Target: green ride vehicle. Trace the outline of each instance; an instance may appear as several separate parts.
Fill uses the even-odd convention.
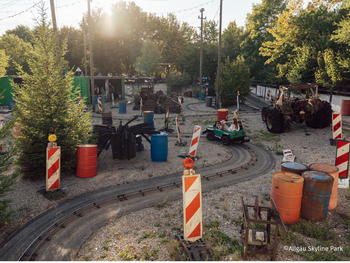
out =
[[[205,130],[204,129],[203,134],[207,133],[206,137],[209,141],[213,141],[216,138],[220,139],[225,146],[230,144],[230,142],[239,143],[243,143],[251,141],[249,140],[251,139],[246,136],[246,130],[242,129],[238,131],[231,132],[220,128],[220,122],[218,121],[213,125],[207,126]]]

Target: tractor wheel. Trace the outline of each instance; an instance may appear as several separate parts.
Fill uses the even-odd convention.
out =
[[[206,137],[209,141],[213,141],[215,138],[214,132],[210,131],[209,131],[206,136]]]
[[[332,110],[331,106],[327,101],[323,101],[324,109],[324,114],[323,123],[322,127],[327,127],[332,124]]]
[[[230,140],[231,139],[227,136],[226,135],[222,136],[222,140],[221,138],[223,145],[227,146],[228,144],[229,146]]]
[[[270,109],[269,109],[266,114],[266,125],[269,132],[275,133],[279,133],[283,132],[283,116],[279,111],[278,109],[274,108]]]
[[[266,122],[266,114],[269,109],[268,107],[263,107],[261,112],[262,120],[262,121]]]
[[[288,117],[284,115],[283,116],[283,132],[287,132],[291,131],[291,119]]]
[[[306,122],[307,126],[313,128],[322,128],[323,126],[325,115],[325,108],[321,108],[315,113],[312,119]]]

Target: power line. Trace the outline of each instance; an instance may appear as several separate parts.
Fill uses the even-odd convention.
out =
[[[160,14],[175,13],[181,13],[179,12],[189,11],[195,9],[199,7],[203,7],[203,6],[215,1],[216,0],[211,0],[207,2],[194,7],[182,9],[182,10],[175,11],[169,12],[162,12],[157,14]]]
[[[6,17],[0,18],[0,22],[1,21],[8,18],[12,18],[24,13],[27,12],[33,8],[38,4],[41,2],[37,2],[39,3],[36,3],[32,6],[25,10],[17,13],[13,15]]]

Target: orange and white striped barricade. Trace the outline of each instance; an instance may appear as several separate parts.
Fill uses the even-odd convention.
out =
[[[332,118],[333,136],[333,140],[343,139],[342,138],[342,121],[341,114],[336,112],[332,114]]]
[[[133,89],[131,85],[129,88],[129,96],[132,96]]]
[[[337,148],[335,166],[339,169],[339,173],[338,188],[348,188],[349,186],[348,170],[349,166],[349,156],[350,142],[341,140],[337,140]]]
[[[101,97],[102,96],[98,95],[98,103],[99,113],[102,113],[103,111],[101,99]]]
[[[201,182],[201,178],[200,174],[195,174],[195,171],[191,169],[193,166],[193,160],[190,158],[185,158],[184,165],[186,168],[182,177],[183,193],[183,204],[184,226],[184,240],[193,242],[201,238],[202,238],[202,197]]]
[[[268,101],[270,101],[271,96],[271,92],[270,89],[267,89],[266,94],[265,100]]]
[[[182,99],[180,95],[178,98],[178,104],[181,105],[181,104]]]
[[[55,191],[59,189],[60,187],[60,161],[61,151],[60,146],[56,146],[58,145],[53,141],[50,141],[47,148],[46,153],[46,191]]]
[[[195,125],[191,142],[191,144],[189,152],[189,156],[195,157],[196,155],[197,150],[200,137],[201,133],[201,126],[197,125]]]

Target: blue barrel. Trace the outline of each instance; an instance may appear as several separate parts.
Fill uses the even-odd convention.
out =
[[[168,152],[168,134],[166,133],[162,133],[158,134],[152,134],[151,137],[151,158],[152,162],[164,162],[167,160]]]
[[[334,181],[333,177],[325,173],[316,171],[307,171],[302,173],[304,180],[303,194],[301,206],[301,217],[307,220],[318,221],[326,219],[328,212],[329,204],[333,186]]]
[[[119,101],[119,113],[121,114],[125,114],[126,112],[126,102],[125,101],[121,101],[120,103]]]
[[[201,95],[201,101],[204,101],[205,95],[203,92]]]
[[[11,110],[12,110],[13,106],[14,108],[15,100],[11,98],[10,98],[8,100],[8,109]]]
[[[154,112],[152,111],[144,111],[143,114],[143,119],[144,123],[151,122],[152,122],[152,124],[147,126],[147,128],[152,128],[156,127],[154,125]]]
[[[195,98],[199,98],[199,91],[196,91],[195,96]]]

